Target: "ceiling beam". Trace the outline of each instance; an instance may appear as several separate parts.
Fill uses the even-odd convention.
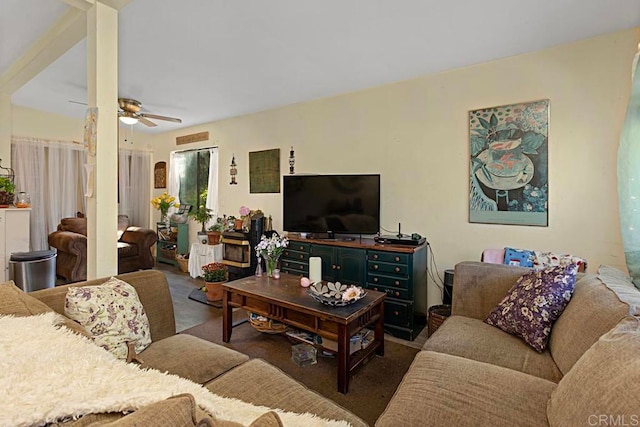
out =
[[[86,11],[90,8],[95,4],[95,0],[60,0],[62,1],[70,6],[81,10]]]
[[[0,93],[12,94],[33,78],[86,36],[86,11],[70,7],[63,15],[30,46],[28,50],[15,61],[0,77]]]
[[[90,8],[95,4],[96,0],[60,0],[65,3],[75,8],[86,11]],[[131,1],[129,0],[97,0],[102,3],[114,9],[119,10]]]

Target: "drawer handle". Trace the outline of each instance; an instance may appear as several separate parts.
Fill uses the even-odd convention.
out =
[[[302,254],[298,257],[300,257],[300,259],[304,259],[304,255]]]
[[[286,267],[289,267],[289,263],[287,262],[284,263]]]
[[[341,268],[340,264],[339,266],[338,264],[336,267],[337,270],[340,270]]]
[[[395,286],[399,286],[400,284],[400,282],[396,280],[394,283]]]
[[[303,251],[301,250],[304,250],[304,248],[305,247],[301,246],[300,245],[299,250]]]
[[[303,270],[304,268],[305,267],[301,265],[300,267],[299,265],[299,269]]]
[[[400,259],[397,255],[394,259],[396,262],[400,261]]]
[[[373,265],[373,269],[376,270],[378,269],[378,265],[376,264],[377,265]]]
[[[396,291],[395,293],[394,291],[394,295],[396,296],[399,296],[400,294],[400,293]]]
[[[378,259],[378,255],[376,254],[374,254],[373,257],[374,260],[377,260]]]
[[[376,287],[373,288],[374,291],[378,291],[378,288]]]
[[[393,312],[394,316],[399,316],[399,312],[397,311],[395,311]]]
[[[400,268],[399,267],[395,267],[394,270],[395,272],[399,272],[400,270]]]
[[[376,277],[372,280],[376,283],[378,282],[378,278]]]
[[[285,251],[284,254],[285,256],[289,256],[290,255],[289,251]]]
[[[335,270],[336,269],[336,265],[332,265],[332,269]]]

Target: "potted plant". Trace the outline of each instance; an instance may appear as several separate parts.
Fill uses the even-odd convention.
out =
[[[189,213],[189,216],[197,222],[201,224],[201,230],[198,234],[199,242],[204,244],[208,244],[208,238],[206,229],[206,225],[211,219],[213,217],[212,210],[207,208],[204,206],[200,206],[199,208]]]
[[[218,217],[216,221],[213,225],[209,227],[208,237],[208,241],[209,245],[216,245],[220,243],[221,234],[224,230],[225,226],[225,218]]]
[[[0,177],[0,205],[3,207],[7,207],[13,203],[15,192],[15,185],[11,179],[7,177]]]
[[[221,284],[227,281],[228,275],[228,267],[222,263],[215,262],[207,264],[202,267],[203,275],[205,282],[206,295],[207,301],[218,301],[222,299],[223,293]]]

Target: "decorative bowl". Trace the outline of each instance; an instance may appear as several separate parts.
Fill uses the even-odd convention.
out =
[[[360,287],[343,285],[339,282],[334,283],[330,282],[325,283],[321,282],[315,282],[310,285],[307,291],[308,295],[316,301],[329,306],[344,306],[349,305],[365,297],[367,293],[365,290]],[[343,295],[347,290],[354,291],[359,295],[354,298],[347,300],[342,299]]]

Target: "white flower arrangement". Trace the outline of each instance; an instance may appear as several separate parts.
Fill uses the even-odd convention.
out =
[[[344,301],[348,301],[355,300],[359,299],[362,293],[362,288],[353,285],[349,287],[342,293],[342,300]]]
[[[257,258],[276,259],[280,257],[286,247],[288,247],[289,242],[287,238],[275,234],[269,238],[262,234],[260,242],[255,246],[256,253]]]

